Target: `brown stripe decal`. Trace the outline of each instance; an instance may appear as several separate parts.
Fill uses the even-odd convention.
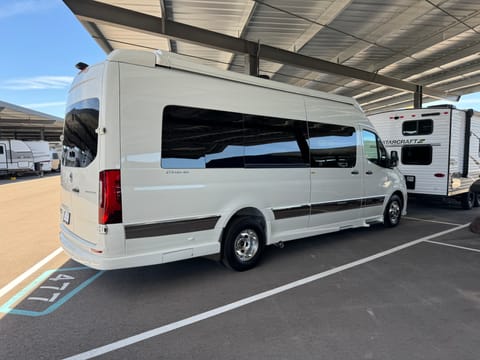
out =
[[[379,206],[383,205],[383,204],[385,197],[383,196],[379,196],[381,197],[367,198],[363,199],[362,202],[362,207],[366,207]]]
[[[349,200],[334,202],[315,204],[312,205],[312,215],[315,215],[325,213],[357,209],[361,207],[362,199],[355,199],[353,200]]]
[[[159,236],[187,233],[198,231],[209,230],[214,228],[220,216],[214,216],[198,219],[173,221],[149,224],[129,225],[125,225],[125,233],[126,239],[130,239],[139,238]]]
[[[272,209],[276,220],[309,215],[311,210],[311,215],[316,215],[326,213],[358,209],[362,207],[366,207],[379,206],[383,205],[385,196],[380,196],[378,197],[359,199],[346,200],[309,205],[305,205],[281,209]]]
[[[310,212],[310,206],[306,205],[301,206],[282,209],[273,209],[274,216],[276,220],[288,218],[304,216],[308,216]]]

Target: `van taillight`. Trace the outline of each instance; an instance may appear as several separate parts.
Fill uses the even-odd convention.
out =
[[[122,221],[121,185],[120,178],[120,170],[106,170],[99,173],[99,219],[98,217],[99,224],[108,224],[121,223]]]

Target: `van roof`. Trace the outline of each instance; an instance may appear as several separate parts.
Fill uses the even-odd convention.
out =
[[[115,61],[144,66],[153,67],[159,66],[176,69],[229,80],[262,87],[293,93],[344,103],[350,104],[361,110],[359,104],[352,98],[299,87],[270,80],[215,68],[210,66],[193,62],[189,57],[159,50],[155,51],[148,51],[124,49],[118,49],[111,52],[107,57],[107,61]]]

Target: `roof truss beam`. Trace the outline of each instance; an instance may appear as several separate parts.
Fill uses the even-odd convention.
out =
[[[220,50],[246,54],[254,56],[258,55],[264,60],[286,64],[319,72],[325,72],[362,80],[367,82],[386,86],[408,91],[414,93],[417,89],[417,84],[404,81],[323,60],[314,58],[266,45],[261,46],[257,43],[173,21],[90,0],[64,0],[65,3],[80,20],[110,24],[135,30],[210,47]],[[423,94],[439,98],[451,98],[446,93],[424,87]]]

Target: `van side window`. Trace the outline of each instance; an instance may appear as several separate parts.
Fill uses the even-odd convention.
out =
[[[185,168],[232,168],[255,167],[308,167],[308,149],[306,139],[306,121],[300,121],[214,110],[202,109],[180,106],[168,106],[164,109],[163,118],[162,145],[162,156],[161,167],[174,169]]]
[[[245,154],[245,167],[304,167],[308,166],[308,150],[306,142],[306,122],[253,115],[245,115],[245,132],[244,136]],[[302,157],[302,148],[304,149]]]
[[[96,131],[98,127],[99,115],[99,101],[96,97],[78,102],[68,108],[65,117],[63,136],[63,150],[62,163],[64,166],[77,167],[86,167],[94,160],[97,154],[97,149],[98,135]]]
[[[432,162],[432,154],[433,150],[431,145],[407,145],[402,147],[401,152],[401,160],[402,164],[409,165],[430,165]]]
[[[4,147],[2,146],[0,146],[0,155],[3,155],[4,153]]]
[[[423,135],[428,135],[433,133],[433,120],[429,119],[421,119],[423,120],[418,120],[406,121],[402,123],[402,133],[404,136]]]
[[[232,168],[244,166],[243,131],[243,123],[242,114],[238,113],[178,106],[168,106],[164,109],[163,118],[162,145],[162,168],[186,168],[190,169],[199,168]]]
[[[309,122],[309,143],[311,154],[311,167],[338,168],[351,168],[355,166],[356,162],[356,133],[353,127],[319,123],[315,123]]]
[[[376,134],[372,132],[367,130],[363,130],[362,132],[364,152],[367,160],[379,166],[384,167],[388,167],[388,161],[387,152],[380,139]]]

